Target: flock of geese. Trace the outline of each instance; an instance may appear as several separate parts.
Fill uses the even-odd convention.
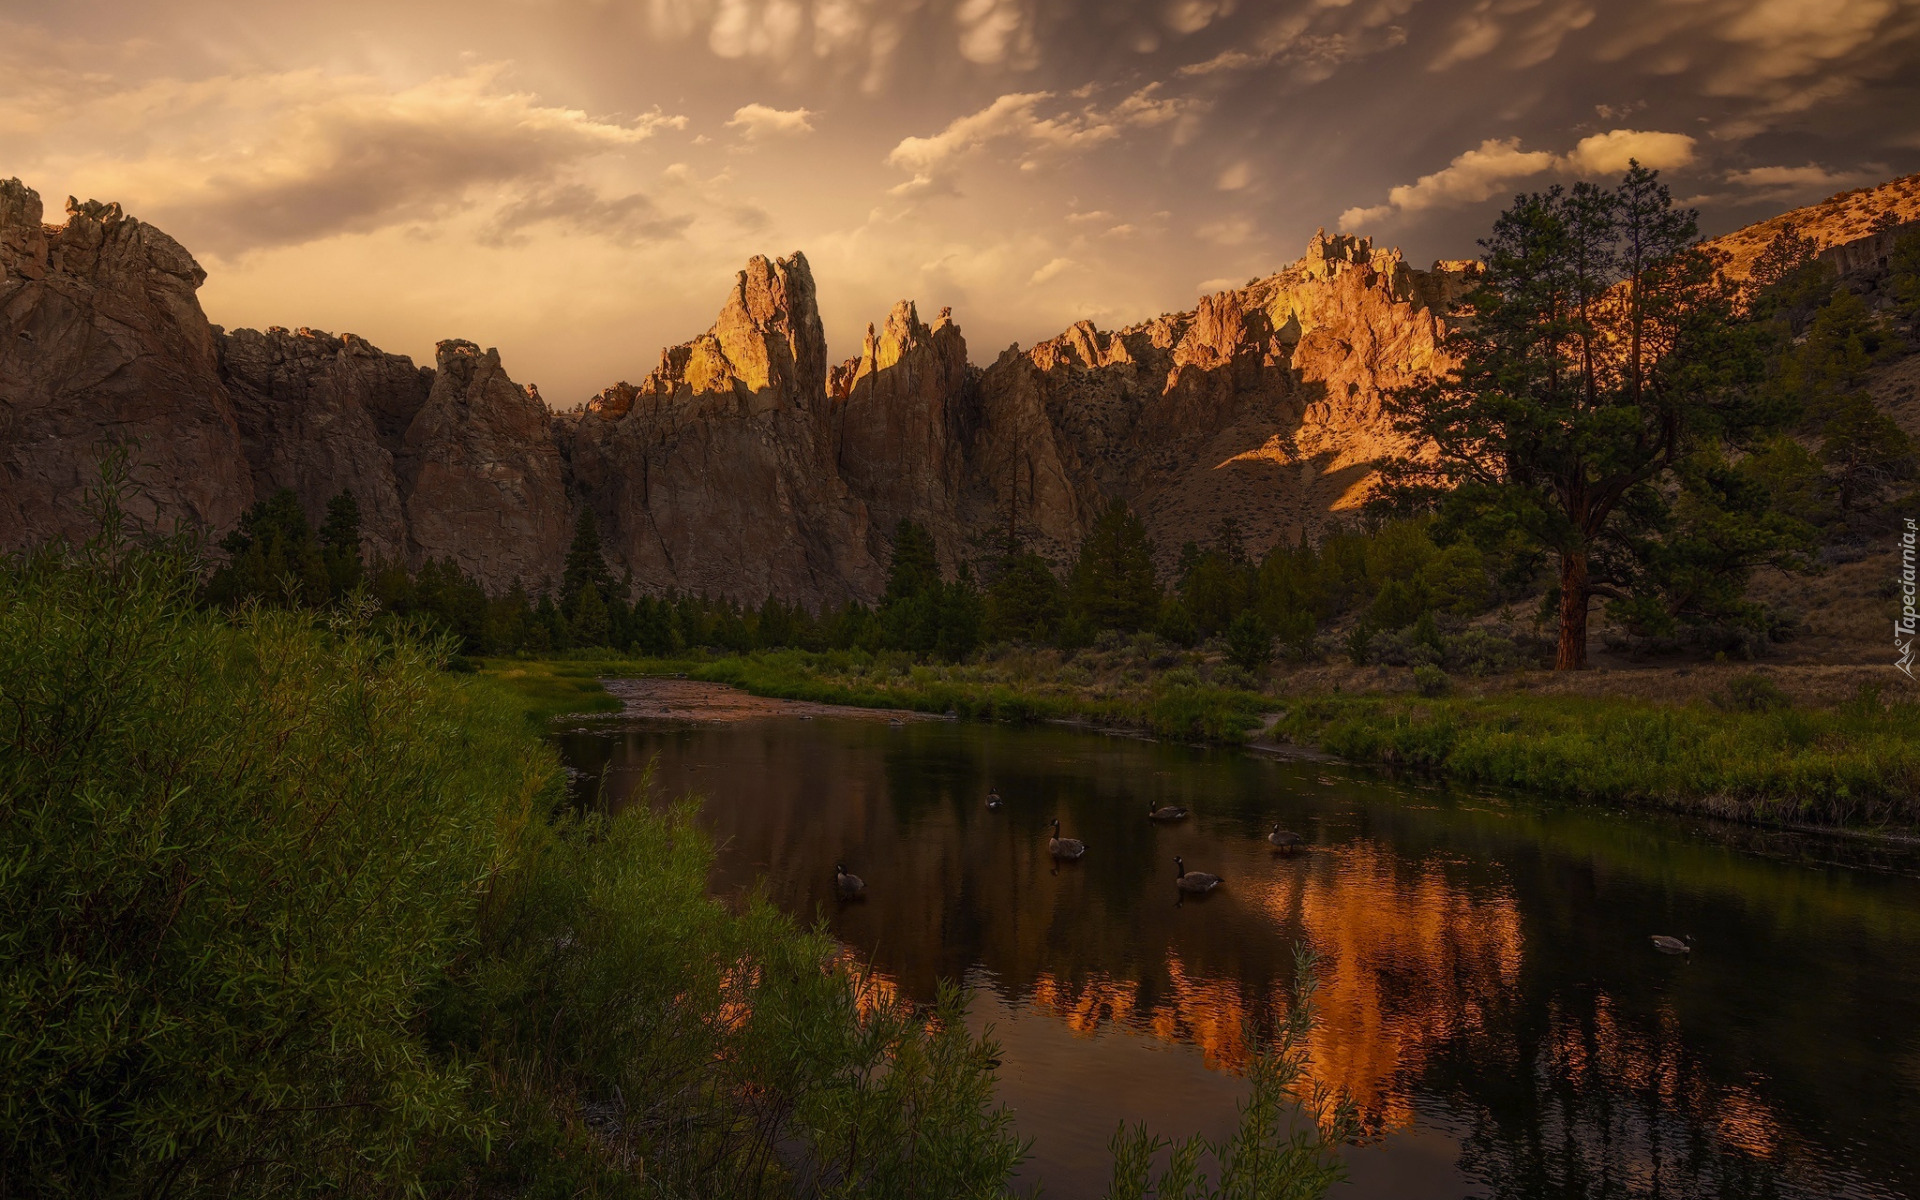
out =
[[[1186,870],[1182,856],[1172,858],[1176,869],[1175,884],[1182,893],[1205,895],[1224,883],[1223,877],[1206,872]],[[1088,850],[1084,840],[1061,836],[1058,818],[1050,822],[1049,855],[1059,863],[1082,860]],[[864,899],[867,884],[860,877],[849,872],[843,864],[835,863],[835,892],[841,900]],[[1276,822],[1266,838],[1275,853],[1291,854],[1303,845],[1303,838],[1296,832],[1284,830]],[[1656,933],[1650,937],[1654,948],[1663,954],[1690,955],[1692,935],[1681,938]],[[1149,803],[1147,818],[1155,822],[1179,822],[1190,816],[1190,809],[1179,805],[1155,806]],[[1001,812],[1005,804],[996,791],[991,791],[985,804],[989,811]]]
[[[1211,873],[1186,869],[1183,858],[1177,854],[1173,860],[1176,869],[1175,884],[1182,893],[1203,895],[1223,884],[1223,877]],[[1086,843],[1080,839],[1062,836],[1058,818],[1050,822],[1049,855],[1058,862],[1079,861],[1087,852]],[[843,900],[864,899],[866,884],[860,877],[849,872],[843,864],[836,862],[834,882],[836,894]],[[1291,854],[1303,844],[1302,836],[1275,824],[1266,839],[1276,853]],[[1190,809],[1179,805],[1148,805],[1148,820],[1165,823],[1185,820],[1190,814]],[[1005,806],[997,791],[991,791],[985,804],[989,811],[1000,812]]]

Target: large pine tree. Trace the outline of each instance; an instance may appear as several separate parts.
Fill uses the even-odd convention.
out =
[[[1558,670],[1586,665],[1589,612],[1595,596],[1647,606],[1664,581],[1676,578],[1688,538],[1671,535],[1708,526],[1696,513],[1716,498],[1689,485],[1710,473],[1682,469],[1702,449],[1739,444],[1779,422],[1755,386],[1763,364],[1758,335],[1737,318],[1738,293],[1721,275],[1716,257],[1698,245],[1694,212],[1676,209],[1655,174],[1634,163],[1617,188],[1584,183],[1516,198],[1484,243],[1485,281],[1471,299],[1473,315],[1446,340],[1457,369],[1388,400],[1398,429],[1437,451],[1431,459],[1402,459],[1389,466],[1390,495],[1440,508],[1443,532],[1535,546],[1555,559],[1559,595]],[[1740,536],[1719,539],[1716,554],[1737,541],[1743,550],[1721,568],[1762,560],[1778,549],[1758,513],[1730,514]]]

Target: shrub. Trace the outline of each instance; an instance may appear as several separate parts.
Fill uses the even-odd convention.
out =
[[[1248,610],[1239,614],[1227,630],[1226,641],[1228,656],[1232,663],[1247,672],[1256,672],[1270,664],[1273,653],[1273,637],[1255,612]]]
[[[1725,692],[1713,697],[1715,704],[1728,711],[1749,712],[1767,712],[1790,707],[1791,701],[1773,681],[1757,673],[1746,673],[1729,678]]]
[[[1416,689],[1421,696],[1432,698],[1443,695],[1450,690],[1451,681],[1447,673],[1435,665],[1424,664],[1414,667],[1413,676]]]

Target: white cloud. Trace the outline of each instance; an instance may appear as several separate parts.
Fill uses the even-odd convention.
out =
[[[1445,169],[1419,178],[1414,184],[1393,187],[1385,204],[1369,208],[1354,207],[1340,215],[1340,228],[1350,231],[1398,212],[1413,212],[1436,207],[1480,202],[1490,197],[1514,180],[1539,174],[1551,168],[1558,159],[1548,151],[1521,151],[1518,137],[1501,140],[1488,139],[1475,149],[1459,154]]]
[[[1545,3],[1541,0],[1480,0],[1453,22],[1445,48],[1429,63],[1429,70],[1442,71],[1501,52],[1495,65],[1509,69],[1525,69],[1554,57],[1569,34],[1586,28],[1595,20],[1596,12],[1585,0]]]
[[[1252,168],[1249,162],[1242,160],[1230,165],[1221,172],[1216,181],[1216,189],[1224,191],[1235,191],[1243,189],[1252,181]]]
[[[1022,68],[1036,65],[1033,12],[1026,0],[963,0],[955,11],[955,20],[959,28],[958,47],[962,56],[972,62],[984,65],[1005,65]]]
[[[955,119],[936,135],[903,138],[888,155],[887,164],[911,173],[911,179],[889,190],[893,196],[910,197],[954,191],[950,173],[958,160],[991,143],[1012,142],[1021,154],[1078,152],[1118,139],[1126,130],[1164,125],[1203,107],[1195,100],[1159,96],[1157,84],[1148,84],[1105,111],[1091,104],[1077,111],[1044,116],[1039,108],[1055,98],[1052,92],[1008,93],[976,112]],[[1022,166],[1036,166],[1030,158]]]
[[[1523,151],[1518,138],[1490,139],[1456,157],[1446,168],[1391,189],[1384,205],[1348,208],[1340,217],[1340,227],[1350,232],[1394,215],[1482,202],[1518,181],[1556,170],[1587,177],[1616,175],[1625,171],[1631,159],[1655,170],[1685,167],[1694,160],[1695,139],[1682,134],[1619,129],[1583,138],[1571,152],[1561,156],[1545,150]]]
[[[1030,286],[1037,286],[1047,282],[1070,270],[1078,268],[1079,264],[1070,258],[1058,257],[1052,259],[1033,272],[1028,281]]]
[[[305,70],[275,73],[231,74],[196,80],[163,77],[136,84],[103,87],[59,113],[59,119],[90,134],[71,149],[57,141],[52,163],[64,174],[127,204],[196,245],[221,255],[410,223],[493,200],[534,214],[538,192],[577,183],[569,176],[594,160],[620,155],[664,129],[684,129],[687,119],[654,111],[627,122],[543,103],[536,95],[507,86],[504,66],[483,65],[397,89],[379,78]],[[603,201],[609,228],[641,217],[643,204],[629,196]],[[136,138],[139,154],[113,157],[97,148]],[[593,207],[572,194],[562,207],[587,212]]]
[[[1617,129],[1582,139],[1564,161],[1566,166],[1588,176],[1617,175],[1626,172],[1631,161],[1637,160],[1642,166],[1657,170],[1677,169],[1691,164],[1695,156],[1695,138],[1675,133]]]
[[[1170,0],[1163,12],[1163,20],[1168,28],[1179,34],[1192,34],[1205,28],[1216,20],[1231,14],[1235,7],[1233,0]]]
[[[726,124],[728,128],[738,128],[748,140],[757,140],[768,137],[812,133],[814,128],[810,120],[816,113],[804,107],[791,110],[782,110],[757,103],[752,103],[738,108]]]

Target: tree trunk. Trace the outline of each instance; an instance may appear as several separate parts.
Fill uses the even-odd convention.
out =
[[[1560,625],[1555,670],[1581,670],[1587,666],[1587,633],[1590,597],[1586,548],[1562,551],[1560,576],[1561,598]]]

